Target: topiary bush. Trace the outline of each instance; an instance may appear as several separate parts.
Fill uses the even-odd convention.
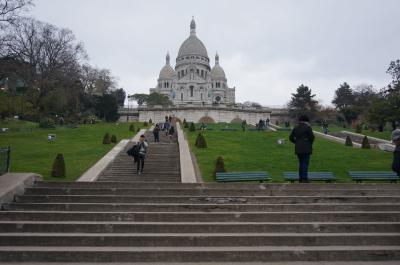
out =
[[[361,132],[362,134],[362,125],[361,124],[357,124],[355,130],[355,132],[360,134]]]
[[[110,144],[111,143],[110,134],[108,133],[106,133],[103,138],[103,144]]]
[[[141,130],[139,126],[136,131],[139,132]]]
[[[185,129],[186,127],[187,129],[187,122],[185,118],[184,119],[182,123]]]
[[[349,146],[352,147],[353,145],[353,143],[350,136],[348,136],[346,137],[345,146]]]
[[[193,132],[197,130],[196,129],[194,123],[193,122],[190,124],[189,131]]]
[[[40,128],[55,128],[55,121],[51,118],[44,118],[40,120],[39,125]]]
[[[150,118],[148,123],[151,124],[153,123],[151,118]]]
[[[135,128],[134,124],[131,124],[129,127],[129,131],[135,132]]]
[[[225,172],[226,172],[225,165],[224,166],[224,161],[223,157],[219,156],[216,161],[216,163],[214,173],[214,177],[216,177],[216,173]]]
[[[201,133],[199,133],[196,139],[195,146],[199,148],[207,148],[207,143],[205,138],[203,134]]]
[[[58,153],[53,163],[51,174],[52,177],[65,177],[66,175],[65,163],[63,155],[64,154]]]
[[[146,127],[148,126],[148,122],[143,122],[143,126]]]
[[[112,135],[111,138],[111,143],[117,143],[117,139],[116,135]]]
[[[370,149],[371,147],[367,136],[364,136],[362,143],[362,146],[360,146],[364,149]]]

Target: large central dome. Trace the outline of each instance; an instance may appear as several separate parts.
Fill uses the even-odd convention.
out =
[[[181,57],[189,55],[199,55],[205,57],[209,58],[208,57],[207,51],[205,46],[201,40],[197,38],[196,33],[196,25],[194,19],[192,19],[190,26],[190,36],[184,41],[180,47],[178,54],[178,57]]]

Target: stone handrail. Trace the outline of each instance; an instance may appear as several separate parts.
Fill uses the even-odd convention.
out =
[[[184,133],[179,123],[177,121],[176,126],[176,127],[178,139],[179,150],[180,160],[181,182],[184,183],[197,183],[196,178],[195,171],[192,160],[188,143],[184,136]]]

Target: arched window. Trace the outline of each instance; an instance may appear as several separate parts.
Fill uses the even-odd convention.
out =
[[[181,93],[181,101],[183,101],[183,93]]]
[[[214,88],[214,83],[210,84],[212,85],[212,88]]]
[[[192,86],[190,86],[190,97],[193,97],[194,91],[194,87]]]
[[[203,100],[203,93],[201,93],[201,100]]]
[[[199,69],[197,69],[196,73],[197,71],[197,75],[201,74],[199,73]]]

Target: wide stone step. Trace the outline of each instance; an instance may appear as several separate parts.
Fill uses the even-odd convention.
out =
[[[78,188],[55,188],[36,187],[32,188],[28,188],[24,191],[26,195],[96,195],[143,195],[152,196],[150,195],[161,196],[171,195],[178,196],[198,195],[213,196],[267,196],[265,195],[274,196],[327,196],[325,195],[337,196],[400,196],[400,190],[383,190],[385,191],[374,189],[357,190],[351,189],[347,190],[343,189],[330,189],[308,190],[301,189],[297,190],[251,190],[229,189],[195,189],[185,188],[181,189],[167,188],[162,189],[142,188]]]
[[[274,204],[319,203],[344,203],[400,203],[400,196],[374,196],[370,197],[364,196],[297,196],[252,196],[248,197],[244,196],[240,197],[215,197],[193,196],[126,196],[104,195],[25,195],[23,196],[17,196],[15,201],[26,203],[55,203],[59,202],[72,203],[152,203],[182,203],[201,204],[205,203],[212,204],[252,204],[263,203]]]
[[[123,222],[119,221],[113,222],[91,221],[61,221],[57,222],[44,220],[46,221],[0,221],[0,233],[41,233],[110,233],[239,233],[339,233],[398,233],[400,230],[400,222],[373,222],[369,221],[365,222],[228,222],[224,223],[212,222],[178,222],[165,222],[161,223],[153,222]]]
[[[382,261],[346,261],[342,262],[338,261],[305,261],[307,262],[299,261],[286,261],[285,264],[282,264],[282,262],[238,262],[189,262],[191,263],[181,262],[135,262],[135,265],[196,265],[398,265],[399,261]],[[83,263],[79,262],[57,262],[57,265],[99,265],[99,263],[95,263],[87,262]],[[107,262],[107,264],[114,265],[133,265],[129,262]],[[34,265],[51,264],[55,263],[50,263],[24,262],[24,265]],[[0,264],[5,265],[15,265],[15,263],[6,263],[0,262]]]
[[[124,187],[159,188],[205,188],[212,189],[210,188],[229,189],[272,190],[276,189],[293,190],[303,189],[308,190],[325,189],[349,189],[362,190],[366,189],[369,190],[373,189],[382,190],[392,190],[396,189],[400,190],[400,185],[396,184],[370,183],[363,183],[359,184],[351,183],[310,183],[306,184],[300,183],[265,183],[261,184],[257,183],[245,183],[247,182],[238,183],[165,183],[160,182],[156,185],[145,182],[133,184],[129,182],[121,182],[117,181],[104,183],[105,182],[81,182],[59,181],[55,182],[40,181],[35,182],[35,186],[40,187],[76,188],[87,187],[96,188],[103,187],[115,187],[113,188]]]
[[[77,262],[156,262],[187,262],[250,261],[333,261],[363,261],[400,260],[400,246],[272,246],[230,247],[107,247],[48,247],[44,248],[41,246],[2,246],[0,249],[0,260],[18,262],[31,261]]]
[[[9,211],[81,211],[102,212],[106,211],[111,212],[120,212],[124,211],[131,212],[215,212],[311,212],[326,211],[333,212],[337,211],[341,212],[350,211],[385,211],[400,212],[400,204],[167,204],[141,203],[135,204],[121,203],[117,204],[109,203],[9,203],[2,206],[4,210]]]
[[[170,247],[179,246],[186,247],[215,246],[219,247],[236,246],[339,246],[400,246],[400,233],[316,233],[243,233],[239,234],[225,233],[200,233],[171,234],[115,233],[0,233],[0,246],[28,246],[32,245],[39,246],[108,246],[113,247],[120,246],[143,247],[161,246]]]
[[[366,212],[362,211],[342,212],[246,212],[85,212],[63,211],[0,211],[0,221],[73,221],[127,221],[150,222],[369,222],[400,222],[400,212],[391,211],[383,212]]]

